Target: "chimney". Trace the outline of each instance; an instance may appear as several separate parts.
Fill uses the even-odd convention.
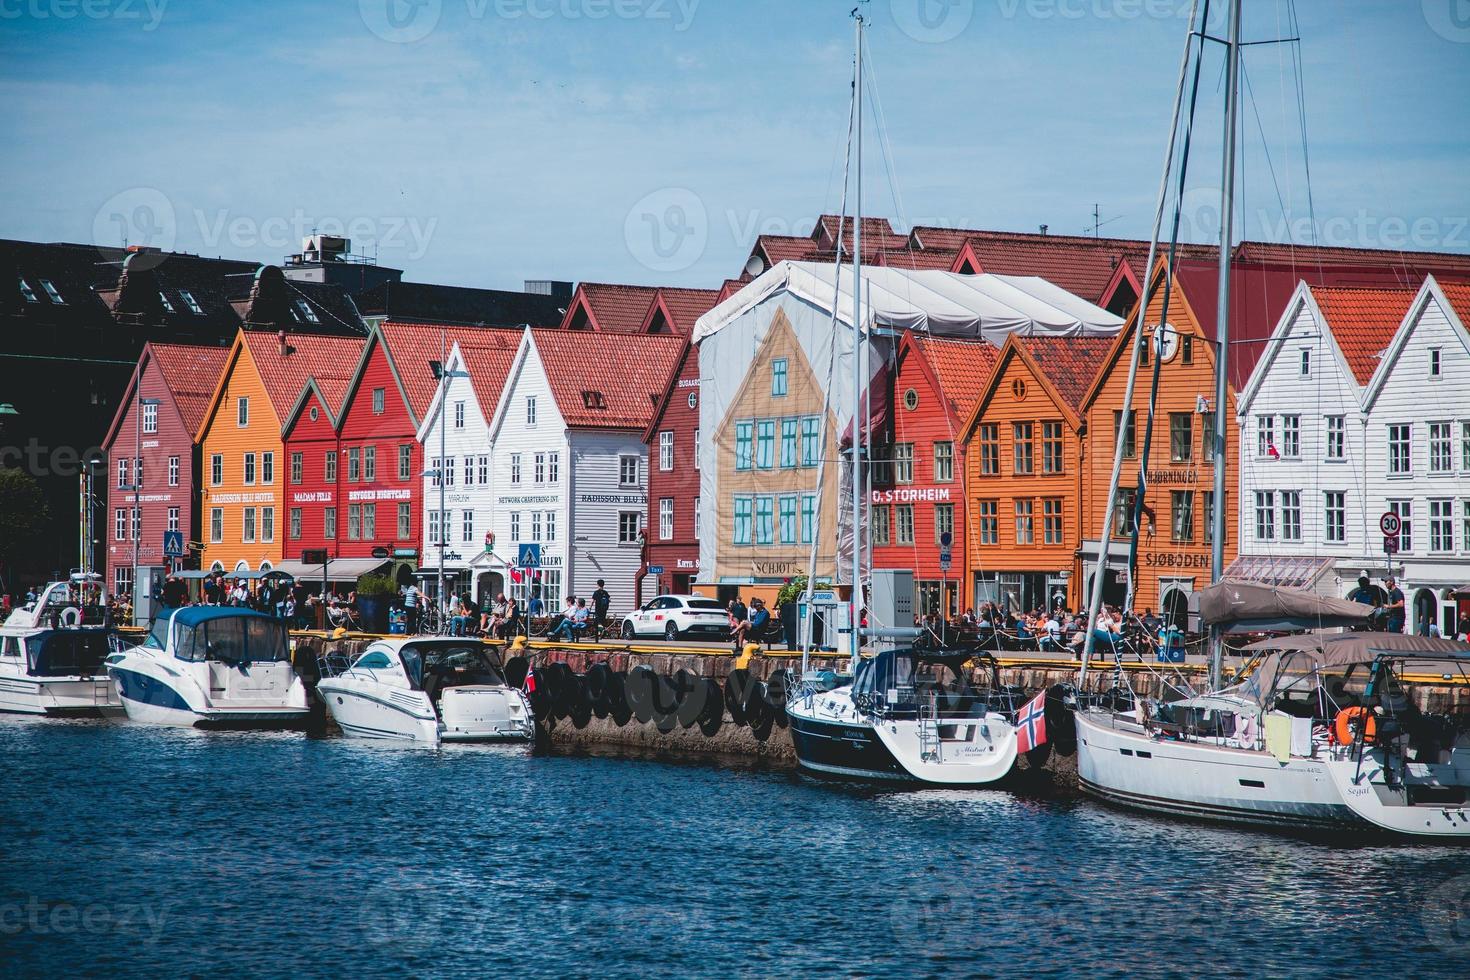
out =
[[[287,331],[283,329],[277,333],[281,357],[289,356],[293,350],[289,345],[287,339]]]
[[[1043,236],[1047,235],[1049,226],[1046,224],[1041,224],[1039,227],[1039,233]]]

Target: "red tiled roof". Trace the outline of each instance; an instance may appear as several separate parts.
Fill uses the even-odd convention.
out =
[[[229,349],[224,347],[157,343],[150,343],[149,348],[153,358],[181,416],[187,431],[192,434],[198,431],[228,358]]]
[[[534,341],[553,394],[567,427],[646,429],[688,338],[674,335],[633,335],[556,331],[539,331],[534,334]],[[602,407],[595,407],[595,396],[600,396]]]
[[[592,329],[601,332],[624,333],[638,333],[643,326],[650,306],[657,291],[656,287],[584,282],[579,285],[562,327],[570,327],[580,307],[587,313]]]
[[[1353,288],[1319,286],[1312,289],[1312,294],[1326,321],[1326,325],[1341,350],[1359,385],[1367,385],[1380,361],[1380,354],[1387,348],[1405,316],[1417,290],[1397,288]]]
[[[344,387],[357,365],[365,342],[364,338],[292,333],[287,335],[288,353],[283,354],[276,333],[265,331],[242,331],[241,336],[255,364],[278,419],[285,423],[308,379],[315,377],[322,389],[339,379]],[[340,408],[340,403],[332,407],[334,411]]]
[[[885,265],[906,270],[928,270],[951,271],[959,255],[959,250],[931,249],[914,249],[888,253],[885,257]]]
[[[508,351],[512,359],[519,344],[522,331],[516,328],[457,326],[400,322],[390,320],[383,323],[381,329],[393,364],[406,392],[414,418],[421,422],[427,412],[435,394],[438,383],[431,370],[430,361],[442,361],[457,342],[466,353],[470,347],[492,348]],[[472,368],[472,382],[485,412],[492,412],[499,399],[503,378],[487,402]]]
[[[495,412],[518,349],[518,341],[507,346],[469,346],[460,344],[472,386],[482,411],[488,416]]]
[[[1116,340],[1112,337],[1050,337],[1014,335],[1016,343],[1024,349],[1069,408],[1080,414],[1082,404]]]
[[[1237,247],[1235,258],[1239,261],[1277,264],[1305,268],[1317,265],[1354,265],[1386,269],[1399,268],[1402,273],[1401,285],[1415,286],[1422,281],[1424,273],[1451,273],[1463,278],[1470,275],[1470,255],[1460,253],[1395,251],[1381,249],[1308,246],[1252,241],[1245,241]]]
[[[1440,280],[1439,285],[1462,324],[1470,329],[1470,283],[1458,282],[1447,282]]]
[[[657,292],[656,304],[661,303],[667,317],[669,332],[685,336],[692,334],[695,321],[719,301],[721,290],[686,288],[662,287]],[[651,321],[654,315],[654,309],[650,307],[644,323]]]
[[[963,424],[972,412],[988,381],[998,359],[998,349],[986,341],[941,340],[918,334],[912,334],[914,344],[928,362],[938,381],[944,397],[948,400],[955,415]]]
[[[723,284],[719,291],[718,302],[722,302],[740,290],[748,283],[747,279],[727,279]]]

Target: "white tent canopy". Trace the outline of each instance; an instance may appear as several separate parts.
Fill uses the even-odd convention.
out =
[[[998,346],[1009,332],[1046,336],[1106,336],[1118,333],[1123,319],[1036,276],[965,275],[934,270],[907,270],[890,267],[863,268],[864,304],[869,322],[883,328],[924,330],[934,335],[987,338]],[[852,306],[852,271],[845,265],[838,274],[831,263],[782,261],[698,319],[692,339],[697,343],[714,333],[768,297],[784,290],[831,314],[835,295],[838,321],[850,326]]]

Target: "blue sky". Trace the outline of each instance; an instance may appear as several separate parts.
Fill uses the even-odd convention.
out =
[[[323,0],[229,4],[187,0],[0,0],[0,97],[8,111],[0,178],[0,236],[42,240],[154,242],[205,254],[279,261],[306,230],[342,230],[415,280],[510,288],[531,277],[711,286],[737,273],[756,232],[807,233],[815,215],[838,207],[851,52],[850,0]],[[1147,234],[1189,0],[873,0],[867,6],[873,85],[893,166],[869,140],[865,212],[918,223],[1081,233],[1099,204],[1107,235]],[[1309,211],[1290,48],[1265,45],[1248,48],[1241,215],[1248,236],[1362,246],[1470,250],[1470,5],[1462,0],[1299,0],[1313,206]],[[1186,229],[1210,241],[1219,179],[1219,60],[1213,55],[1202,75],[1196,154],[1185,199]],[[1246,0],[1245,36],[1258,40],[1287,34],[1287,0]]]

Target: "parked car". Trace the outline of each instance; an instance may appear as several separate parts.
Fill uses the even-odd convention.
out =
[[[632,639],[638,636],[661,635],[670,641],[686,636],[725,640],[729,635],[729,622],[727,613],[717,601],[698,595],[660,595],[624,617],[621,630],[623,638]]]

